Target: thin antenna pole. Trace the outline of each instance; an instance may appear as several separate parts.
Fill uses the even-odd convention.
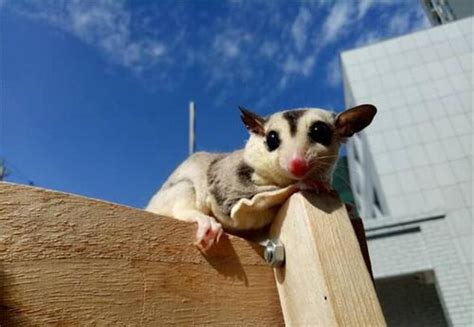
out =
[[[189,104],[189,155],[193,154],[195,151],[195,105],[193,101],[192,100]]]

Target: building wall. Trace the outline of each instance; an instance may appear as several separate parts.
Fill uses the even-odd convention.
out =
[[[375,104],[379,111],[372,125],[347,143],[352,186],[359,211],[364,218],[376,277],[387,277],[429,269],[434,271],[443,306],[447,313],[447,319],[454,325],[464,326],[472,323],[473,264],[472,245],[473,236],[472,211],[472,163],[473,115],[472,96],[474,91],[472,71],[473,51],[473,17],[447,24],[361,48],[345,52],[341,55],[346,107],[367,103]]]

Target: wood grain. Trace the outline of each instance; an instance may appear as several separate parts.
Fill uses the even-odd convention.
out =
[[[262,259],[260,249],[245,240],[235,237],[226,237],[208,255],[204,255],[193,246],[195,226],[135,209],[67,194],[0,182],[0,326],[29,325],[200,325],[204,324],[225,325],[283,325],[283,319],[272,270]]]
[[[293,195],[280,211],[270,230],[271,238],[278,239],[285,245],[286,261],[285,267],[274,270],[285,322],[289,326],[385,326],[384,318],[377,298],[372,280],[362,255],[358,241],[344,205],[338,198],[330,195],[298,194]]]

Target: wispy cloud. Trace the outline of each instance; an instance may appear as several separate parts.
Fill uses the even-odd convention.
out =
[[[342,33],[347,32],[346,26],[351,25],[351,17],[352,13],[350,11],[351,3],[346,1],[342,2],[337,2],[330,10],[329,14],[326,18],[322,27],[321,40],[322,46],[335,41]]]
[[[298,59],[292,55],[289,55],[284,62],[282,66],[283,74],[280,80],[278,85],[280,89],[286,88],[288,83],[292,78],[300,75],[308,77],[312,72],[315,65],[316,56],[310,53],[307,57]]]
[[[295,20],[292,25],[291,30],[291,34],[293,38],[296,48],[300,53],[305,47],[308,36],[308,29],[311,22],[312,16],[309,10],[304,7],[300,7],[299,12]]]
[[[199,49],[194,49],[196,59],[201,67],[207,67],[209,75],[208,88],[214,88],[224,84],[228,86],[226,90],[220,89],[217,99],[226,99],[221,93],[226,93],[238,86],[241,93],[243,84],[245,89],[251,83],[257,83],[262,94],[257,102],[262,105],[265,99],[269,99],[268,93],[273,93],[276,86],[280,91],[285,89],[295,80],[302,78],[309,78],[315,69],[318,53],[311,41],[316,33],[313,16],[311,12],[312,4],[308,6],[304,3],[294,7],[294,11],[283,14],[279,4],[257,10],[250,2],[238,3],[238,11],[233,3],[233,14],[219,19],[206,27],[206,33],[212,35],[211,41],[202,38]],[[256,88],[249,88],[249,93],[254,92]],[[245,93],[240,95],[245,101]]]
[[[376,31],[372,31],[362,35],[354,41],[353,47],[356,48],[372,44],[377,42],[383,39],[384,37],[381,33]]]
[[[403,5],[398,8],[387,7],[392,13],[385,19],[386,23],[380,26],[380,28],[376,30],[370,30],[360,34],[359,37],[355,38],[352,47],[355,48],[372,44],[382,40],[416,31],[430,26],[425,14],[419,6],[410,6],[408,2],[402,2]],[[387,2],[383,5],[388,6],[394,3]]]
[[[347,30],[353,31],[351,40],[346,41],[346,48],[356,48],[369,45],[389,38],[409,33],[429,26],[429,23],[420,6],[414,6],[412,2],[408,1],[401,1],[396,3],[388,0],[362,0],[357,3],[357,16],[352,15],[342,3],[336,3],[332,8],[324,24],[325,28],[322,33],[324,42],[329,43],[341,38]],[[334,59],[326,66],[326,82],[329,87],[335,87],[341,84],[341,74],[338,60]],[[361,27],[368,21],[364,17],[368,16],[370,11],[378,7],[380,12],[386,13],[379,23],[375,25],[375,28],[369,29]],[[337,23],[333,26],[330,22],[335,20]]]
[[[312,68],[314,67],[315,61],[315,57],[311,55],[309,55],[305,58],[297,60],[294,56],[290,55],[290,56],[286,58],[286,60],[283,65],[283,70],[285,73],[294,74],[300,74],[304,76],[308,76],[311,72]]]
[[[410,29],[409,28],[411,24],[410,21],[411,16],[409,11],[404,13],[396,15],[393,16],[388,23],[388,29],[391,33],[396,34],[400,34],[405,32]]]
[[[308,7],[301,5],[294,19],[289,27],[284,29],[289,30],[290,42],[283,38],[279,39],[279,52],[275,62],[280,73],[280,78],[278,84],[280,90],[285,89],[292,80],[301,77],[309,77],[314,71],[317,59],[319,54],[313,42],[307,42],[316,36],[316,31],[314,27],[313,15]]]
[[[277,43],[273,41],[264,41],[260,47],[259,51],[263,56],[268,58],[270,59],[274,57],[279,48]]]
[[[419,7],[405,7],[401,9],[394,12],[388,23],[388,31],[387,31],[390,36],[395,35],[400,35],[405,34],[412,31],[425,28],[429,26],[429,22],[425,15]]]
[[[244,47],[246,43],[252,42],[252,35],[244,31],[238,29],[232,28],[228,28],[223,33],[215,35],[213,42],[213,48],[217,55],[222,56],[226,59],[234,59],[241,55],[241,47]]]
[[[189,69],[197,69],[207,80],[207,88],[218,94],[215,98],[224,99],[239,85],[240,92],[251,94],[259,93],[258,103],[262,104],[277,87],[282,92],[295,82],[316,77],[333,89],[340,84],[339,51],[369,44],[385,38],[409,32],[428,25],[419,5],[407,0],[396,2],[385,0],[338,1],[273,2],[245,1],[213,2],[212,6],[218,7],[220,15],[210,14],[205,6],[192,6],[187,3],[163,0],[158,2],[140,2],[121,0],[0,0],[0,7],[56,27],[98,50],[107,61],[127,68],[137,74],[159,75],[168,80],[184,79]],[[383,18],[376,13],[387,13]]]
[[[365,34],[359,23],[364,24],[363,20],[371,10],[378,7],[383,10],[391,10],[395,3],[390,0],[359,0],[355,2],[343,1],[335,2],[330,8],[329,13],[324,21],[324,22],[320,36],[322,46],[325,46],[340,39],[343,35],[349,34],[355,30],[360,31],[362,35]],[[411,9],[415,7],[414,5],[408,7]]]
[[[374,6],[375,2],[374,0],[360,0],[357,2],[358,6],[358,10],[357,19],[359,19],[363,18],[370,9]]]
[[[225,83],[230,86],[239,81],[248,81],[256,75],[252,72],[251,58],[249,49],[254,49],[254,39],[255,35],[228,22],[222,22],[222,26],[219,33],[215,33],[212,39],[204,41],[203,47],[194,50],[194,54],[197,60],[199,66],[205,68],[209,75],[207,87],[213,87]],[[257,52],[257,56],[263,56]],[[205,42],[210,42],[209,46]]]
[[[342,79],[341,74],[339,58],[337,57],[330,61],[326,68],[327,72],[327,80],[328,84],[332,87],[336,87],[340,85]]]
[[[365,16],[371,9],[382,6],[392,5],[397,4],[392,0],[358,0],[357,3],[357,20],[359,20],[365,17]]]
[[[115,63],[123,65],[136,71],[140,71],[153,65],[157,62],[166,54],[167,48],[166,44],[160,40],[132,35],[131,26],[131,14],[123,0],[106,0],[84,1],[76,0],[54,1],[23,1],[17,0],[14,8],[19,12],[33,19],[45,21],[73,35],[85,43],[98,48],[102,54]]]

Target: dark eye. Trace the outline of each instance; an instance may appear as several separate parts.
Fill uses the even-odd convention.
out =
[[[267,146],[269,151],[272,151],[278,148],[280,144],[280,139],[278,133],[275,131],[271,131],[267,134],[266,139]]]
[[[332,132],[329,126],[326,124],[320,121],[313,123],[310,128],[308,134],[312,141],[315,142],[320,143],[326,146],[328,146],[331,142]]]

